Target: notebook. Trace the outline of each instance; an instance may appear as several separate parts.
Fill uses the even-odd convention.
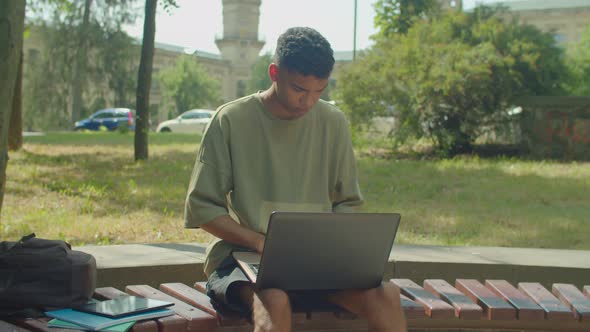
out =
[[[76,330],[82,330],[86,329],[82,326],[57,319],[55,318],[47,322],[47,326],[51,328],[69,329]],[[126,332],[137,322],[133,321],[128,322],[110,326],[100,330],[100,331],[105,332]]]
[[[95,331],[102,330],[117,325],[128,322],[163,317],[173,315],[174,311],[167,309],[156,309],[140,313],[123,316],[117,318],[113,318],[79,311],[68,308],[44,312],[46,316],[78,325],[86,330]]]
[[[163,301],[135,296],[122,296],[114,299],[91,303],[75,308],[75,310],[108,317],[115,318],[132,314],[142,313],[148,311],[168,307],[174,304],[171,302]]]
[[[400,221],[400,215],[396,213],[319,213],[273,212],[270,217],[262,255],[249,251],[234,251],[232,254],[248,278],[259,288],[277,288],[289,291],[294,290],[332,290],[376,287],[381,283]]]

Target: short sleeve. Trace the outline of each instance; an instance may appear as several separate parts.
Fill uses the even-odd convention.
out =
[[[227,194],[231,191],[232,187],[231,157],[229,151],[229,141],[228,130],[223,128],[223,117],[216,114],[209,125],[205,133],[193,168],[185,202],[185,228],[196,228],[220,216],[228,214],[227,201]]]
[[[363,204],[363,200],[358,183],[356,161],[354,154],[348,121],[343,114],[340,122],[339,120],[340,127],[338,131],[339,135],[338,142],[339,147],[336,170],[336,184],[333,190],[333,200],[332,204],[334,212],[352,212],[354,208]]]

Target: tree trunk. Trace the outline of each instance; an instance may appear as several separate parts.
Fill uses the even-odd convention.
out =
[[[10,114],[12,113],[15,88],[18,73],[19,61],[22,51],[25,8],[25,0],[20,1],[6,0],[0,0],[0,78],[0,119],[0,214],[6,185],[6,168],[8,161],[8,155],[7,146]]]
[[[157,4],[157,0],[146,0],[143,37],[140,64],[138,74],[138,78],[136,96],[136,116],[135,139],[135,160],[148,160],[148,142],[149,120],[149,98],[151,85],[151,81],[154,51],[155,27],[155,20]]]
[[[72,91],[72,106],[71,121],[72,125],[76,121],[80,120],[81,109],[84,77],[86,72],[87,36],[89,21],[90,7],[93,0],[85,0],[85,5],[84,9],[82,26],[78,32],[78,47],[73,68]]]
[[[12,112],[10,117],[8,139],[8,150],[15,151],[21,149],[23,144],[23,140],[22,111],[22,90],[23,68],[23,55],[22,50],[19,61],[18,73],[17,78],[15,84],[15,89],[13,95],[13,99]]]

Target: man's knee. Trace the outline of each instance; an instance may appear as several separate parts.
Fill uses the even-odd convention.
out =
[[[290,309],[290,302],[288,294],[284,291],[279,289],[266,289],[257,292],[257,295],[261,302],[267,307],[275,309],[275,310],[280,309]]]
[[[291,310],[289,298],[286,292],[278,289],[264,289],[266,290],[259,291],[254,295],[253,306],[253,322],[255,327],[254,331],[290,331],[291,327]]]
[[[386,306],[398,306],[400,303],[400,292],[399,288],[395,285],[388,282],[384,282],[381,286],[368,290],[365,295],[366,302],[369,306],[373,305]]]

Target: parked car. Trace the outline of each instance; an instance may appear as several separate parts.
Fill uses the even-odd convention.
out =
[[[157,127],[156,132],[167,132],[190,133],[202,133],[213,116],[214,112],[213,110],[201,109],[193,109],[183,113],[174,119],[163,121]]]
[[[103,127],[109,130],[115,130],[122,126],[126,126],[130,130],[135,130],[135,111],[128,108],[108,108],[106,109],[102,109],[94,113],[86,119],[75,122],[74,130],[99,130]]]

